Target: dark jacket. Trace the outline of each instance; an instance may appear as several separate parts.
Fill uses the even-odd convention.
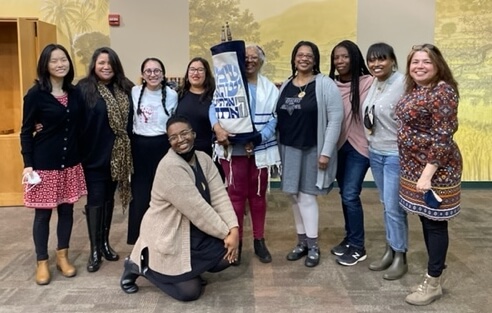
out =
[[[27,93],[24,98],[22,127],[20,135],[21,147],[21,151],[24,162],[24,167],[33,167],[34,170],[62,170],[66,168],[74,166],[81,162],[81,158],[79,148],[79,141],[84,119],[83,101],[79,91],[72,86],[68,91],[68,103],[67,107],[63,106],[49,91],[41,90],[40,86],[36,83]],[[40,132],[35,133],[35,123],[39,123],[44,126]]]
[[[85,116],[86,116],[81,145],[82,153],[82,163],[87,181],[105,180],[111,178],[110,167],[111,156],[114,143],[116,137],[109,123],[107,105],[104,99],[98,94],[95,103],[85,103]],[[86,80],[81,80],[77,86],[83,96],[87,92],[90,82]],[[107,85],[111,92],[113,91],[112,85]],[[130,106],[131,113],[131,96],[128,95]],[[127,125],[127,131],[129,130]]]

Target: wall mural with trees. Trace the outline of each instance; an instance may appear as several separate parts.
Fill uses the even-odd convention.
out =
[[[210,47],[220,42],[221,26],[228,22],[232,31],[233,39],[240,39],[250,43],[259,44],[266,53],[267,61],[262,71],[264,75],[276,82],[281,82],[291,75],[290,55],[293,47],[299,40],[310,40],[317,44],[320,49],[321,57],[321,71],[328,74],[330,52],[334,45],[344,39],[356,40],[357,0],[313,0],[309,1],[297,0],[269,1],[247,0],[220,0],[216,1],[200,0],[189,0],[189,11],[190,57],[201,56],[210,59]],[[261,14],[261,18],[256,18],[260,11],[269,12],[276,12],[273,14]],[[343,25],[343,27],[334,27],[334,25]]]
[[[492,27],[492,1],[488,0],[436,0],[435,42],[445,56],[459,84],[460,97],[459,116],[460,127],[456,135],[456,139],[461,149],[464,161],[463,180],[470,181],[492,181]]]
[[[87,68],[89,64],[91,55],[96,48],[110,45],[109,31],[109,27],[107,23],[107,17],[109,10],[109,0],[41,0],[41,19],[57,26],[58,36],[58,41],[68,49],[73,59],[77,78],[83,77],[86,73]]]

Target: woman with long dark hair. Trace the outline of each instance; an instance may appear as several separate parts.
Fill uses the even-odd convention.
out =
[[[131,141],[134,172],[131,177],[132,199],[129,207],[127,244],[135,244],[140,232],[140,223],[150,203],[152,185],[157,167],[160,161],[170,148],[165,127],[167,121],[174,111],[177,104],[177,93],[167,85],[166,71],[163,62],[156,58],[146,58],[141,65],[142,84],[132,88],[132,96],[133,104],[130,114]]]
[[[196,133],[195,146],[197,150],[202,151],[212,156],[213,133],[209,115],[213,94],[215,90],[215,81],[208,61],[201,57],[195,57],[187,64],[186,72],[183,79],[183,83],[178,89],[178,103],[175,114],[187,118],[191,124]]]
[[[345,235],[341,243],[331,249],[331,253],[337,256],[337,262],[342,265],[351,266],[366,259],[363,210],[360,196],[363,181],[369,167],[369,160],[368,145],[362,120],[362,105],[373,80],[366,66],[361,52],[357,45],[351,41],[345,39],[334,47],[331,54],[330,77],[334,79],[342,95],[344,107],[344,118],[342,124],[342,128],[338,142],[338,163],[336,179],[339,187],[345,224]]]
[[[124,208],[128,205],[131,197],[131,191],[129,178],[132,171],[132,160],[129,135],[128,137],[129,113],[131,101],[131,90],[133,83],[126,77],[120,60],[115,51],[107,47],[96,49],[92,56],[87,76],[80,81],[77,86],[81,91],[86,105],[87,117],[82,141],[83,157],[83,165],[88,191],[85,210],[91,249],[91,253],[86,267],[89,272],[99,271],[103,256],[107,261],[117,261],[119,257],[109,244],[109,236],[114,207],[114,196],[117,187]]]

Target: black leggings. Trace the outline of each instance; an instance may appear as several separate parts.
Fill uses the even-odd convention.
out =
[[[428,275],[435,277],[440,277],[445,266],[446,257],[449,244],[448,229],[448,221],[439,221],[431,220],[420,215],[420,220],[421,220],[424,238],[429,258],[428,263]]]
[[[35,214],[33,224],[33,238],[35,246],[36,255],[37,261],[49,259],[48,250],[48,246],[50,222],[53,209],[35,209]],[[57,230],[57,239],[58,241],[57,250],[69,248],[69,244],[73,225],[73,204],[64,203],[57,206],[58,217]]]
[[[146,272],[145,276],[148,280],[165,293],[174,298],[181,301],[192,301],[196,300],[200,297],[202,293],[204,288],[202,284],[202,278],[198,276],[189,280],[177,283],[162,283],[158,278],[155,272],[150,269]],[[227,260],[223,259],[216,266],[208,271],[214,273],[219,272],[225,269],[231,265]]]

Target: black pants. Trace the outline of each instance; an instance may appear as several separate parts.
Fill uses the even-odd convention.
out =
[[[159,278],[159,274],[151,269],[145,272],[145,277],[152,283],[162,291],[175,299],[182,301],[193,301],[198,299],[201,295],[203,291],[202,278],[199,276],[193,278],[189,280],[177,283],[163,283]],[[226,259],[222,259],[217,265],[208,271],[213,273],[222,271],[230,266],[230,264]]]
[[[132,152],[134,172],[131,178],[132,200],[129,207],[127,244],[134,244],[138,238],[139,234],[140,226],[143,217],[149,206],[151,195],[151,191],[156,170],[160,161],[167,152],[170,146],[166,135],[157,136],[151,137],[132,135]]]
[[[431,220],[420,215],[420,220],[421,220],[424,238],[429,258],[428,263],[428,275],[435,277],[441,276],[442,272],[445,267],[445,263],[449,244],[448,229],[448,221],[439,221]]]
[[[48,251],[48,246],[50,222],[53,210],[49,209],[35,209],[35,214],[33,224],[33,237],[37,261],[46,260],[49,258]],[[57,230],[57,238],[58,242],[57,246],[57,250],[69,248],[69,244],[73,225],[73,204],[64,203],[57,206],[58,217]]]

